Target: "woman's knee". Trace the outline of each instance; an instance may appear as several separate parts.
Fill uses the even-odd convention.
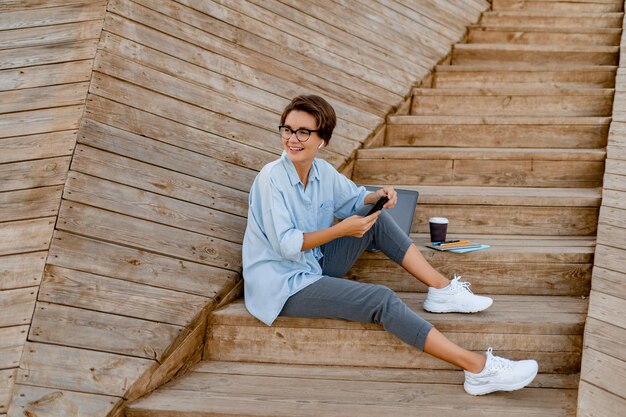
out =
[[[376,303],[375,304],[375,308],[373,314],[373,321],[377,323],[381,323],[384,321],[385,317],[397,304],[400,300],[396,293],[388,287],[381,285],[376,285],[375,294]]]

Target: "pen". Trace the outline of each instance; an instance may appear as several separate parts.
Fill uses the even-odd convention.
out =
[[[433,245],[443,245],[447,244],[460,242],[460,240],[448,240],[450,241],[434,242]]]

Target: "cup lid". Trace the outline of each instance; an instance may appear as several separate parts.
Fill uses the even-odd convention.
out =
[[[431,223],[446,224],[448,224],[448,219],[444,217],[433,217],[429,219],[430,224]]]

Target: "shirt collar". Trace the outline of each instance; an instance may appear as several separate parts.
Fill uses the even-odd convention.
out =
[[[282,162],[286,169],[291,185],[294,186],[299,183],[302,183],[291,160],[287,156],[286,152],[283,150],[281,157]],[[319,172],[316,159],[314,159],[311,169],[309,173],[309,182],[315,180],[319,180]]]

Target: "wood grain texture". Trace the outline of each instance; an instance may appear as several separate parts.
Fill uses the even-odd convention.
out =
[[[48,265],[46,269],[39,296],[39,301],[63,304],[97,311],[110,313],[181,326],[187,326],[195,315],[210,301],[203,297],[153,287],[67,269]],[[131,299],[132,303],[128,303],[127,299]]]
[[[55,388],[45,388],[20,384],[16,384],[12,403],[9,409],[9,415],[16,416],[30,415],[41,417],[57,417],[61,416],[72,417],[100,417],[108,415],[121,401],[120,397],[90,394]]]
[[[47,256],[47,252],[34,252],[28,253],[4,256],[0,257],[0,265],[2,265],[0,269],[0,290],[37,286],[40,284],[43,269]]]

